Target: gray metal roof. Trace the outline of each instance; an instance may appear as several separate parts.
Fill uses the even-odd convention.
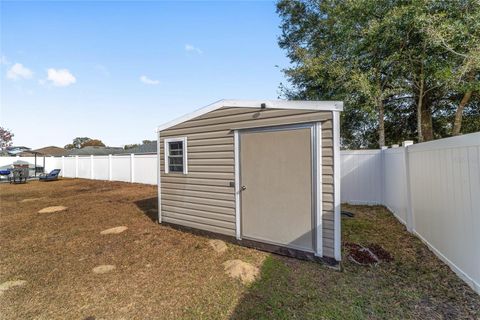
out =
[[[68,151],[67,154],[68,156],[83,155],[100,155],[119,154],[126,152],[123,148],[119,147],[102,147],[92,146],[88,146],[80,149],[73,149]]]
[[[133,154],[137,154],[156,153],[157,151],[157,142],[156,141],[149,143],[140,145],[129,149],[124,150],[123,153]]]

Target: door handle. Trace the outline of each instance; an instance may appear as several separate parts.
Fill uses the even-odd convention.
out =
[[[246,186],[242,186],[241,188],[241,192],[242,191],[246,190]]]

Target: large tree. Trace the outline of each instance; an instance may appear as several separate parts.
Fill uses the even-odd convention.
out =
[[[428,16],[424,17],[425,25],[424,29],[427,36],[435,48],[447,55],[449,63],[445,63],[445,68],[439,72],[439,76],[450,92],[456,93],[450,97],[450,102],[454,106],[455,114],[452,125],[452,134],[457,135],[461,133],[463,114],[465,110],[468,106],[473,107],[476,102],[478,109],[478,102],[475,97],[480,91],[480,1],[473,1],[452,0],[438,3],[436,11]]]
[[[430,0],[400,1],[374,0],[283,0],[277,3],[277,11],[282,19],[279,46],[286,50],[292,66],[284,70],[290,85],[281,85],[282,96],[292,99],[337,99],[345,101],[345,110],[342,116],[342,144],[346,147],[364,147],[381,146],[414,137],[420,142],[453,133],[445,119],[452,117],[452,100],[459,95],[463,96],[460,106],[469,101],[471,106],[479,105],[471,102],[478,82],[478,68],[472,67],[477,60],[478,42],[473,41],[466,35],[478,33],[478,21],[472,22],[472,16],[478,16],[480,8],[474,6],[475,0],[456,0],[441,2]],[[454,29],[460,29],[462,36],[452,40],[452,32],[443,31],[456,20],[460,21]],[[446,45],[451,42],[457,44],[453,48]],[[464,55],[470,57],[462,59],[458,52]],[[444,70],[456,70],[449,73]]]

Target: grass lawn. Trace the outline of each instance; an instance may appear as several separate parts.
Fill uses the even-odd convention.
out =
[[[316,319],[478,319],[480,315],[480,298],[418,240],[412,236],[383,207],[346,206],[342,209],[354,212],[355,218],[343,218],[343,241],[364,244],[379,244],[393,255],[394,261],[368,267],[360,266],[344,258],[342,273],[319,264],[283,257],[229,244],[224,254],[215,253],[208,244],[208,239],[154,223],[157,187],[126,183],[67,179],[48,183],[30,182],[24,185],[0,184],[0,283],[16,280],[26,280],[25,284],[0,292],[0,319]],[[261,271],[258,280],[248,286],[225,275],[222,263],[230,259],[240,259],[259,267]],[[117,226],[128,226],[127,230],[119,234],[101,235],[100,231]],[[105,264],[114,265],[116,269],[104,274],[93,273],[92,268]],[[51,213],[37,213],[41,209],[50,206],[66,206],[67,210]]]

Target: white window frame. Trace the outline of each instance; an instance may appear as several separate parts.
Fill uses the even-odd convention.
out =
[[[187,137],[177,137],[175,138],[168,138],[164,140],[164,170],[166,174],[170,173],[169,170],[169,163],[168,159],[169,155],[169,143],[172,142],[183,142],[183,174],[188,174],[188,166]],[[180,173],[178,172],[173,172],[176,173]]]

